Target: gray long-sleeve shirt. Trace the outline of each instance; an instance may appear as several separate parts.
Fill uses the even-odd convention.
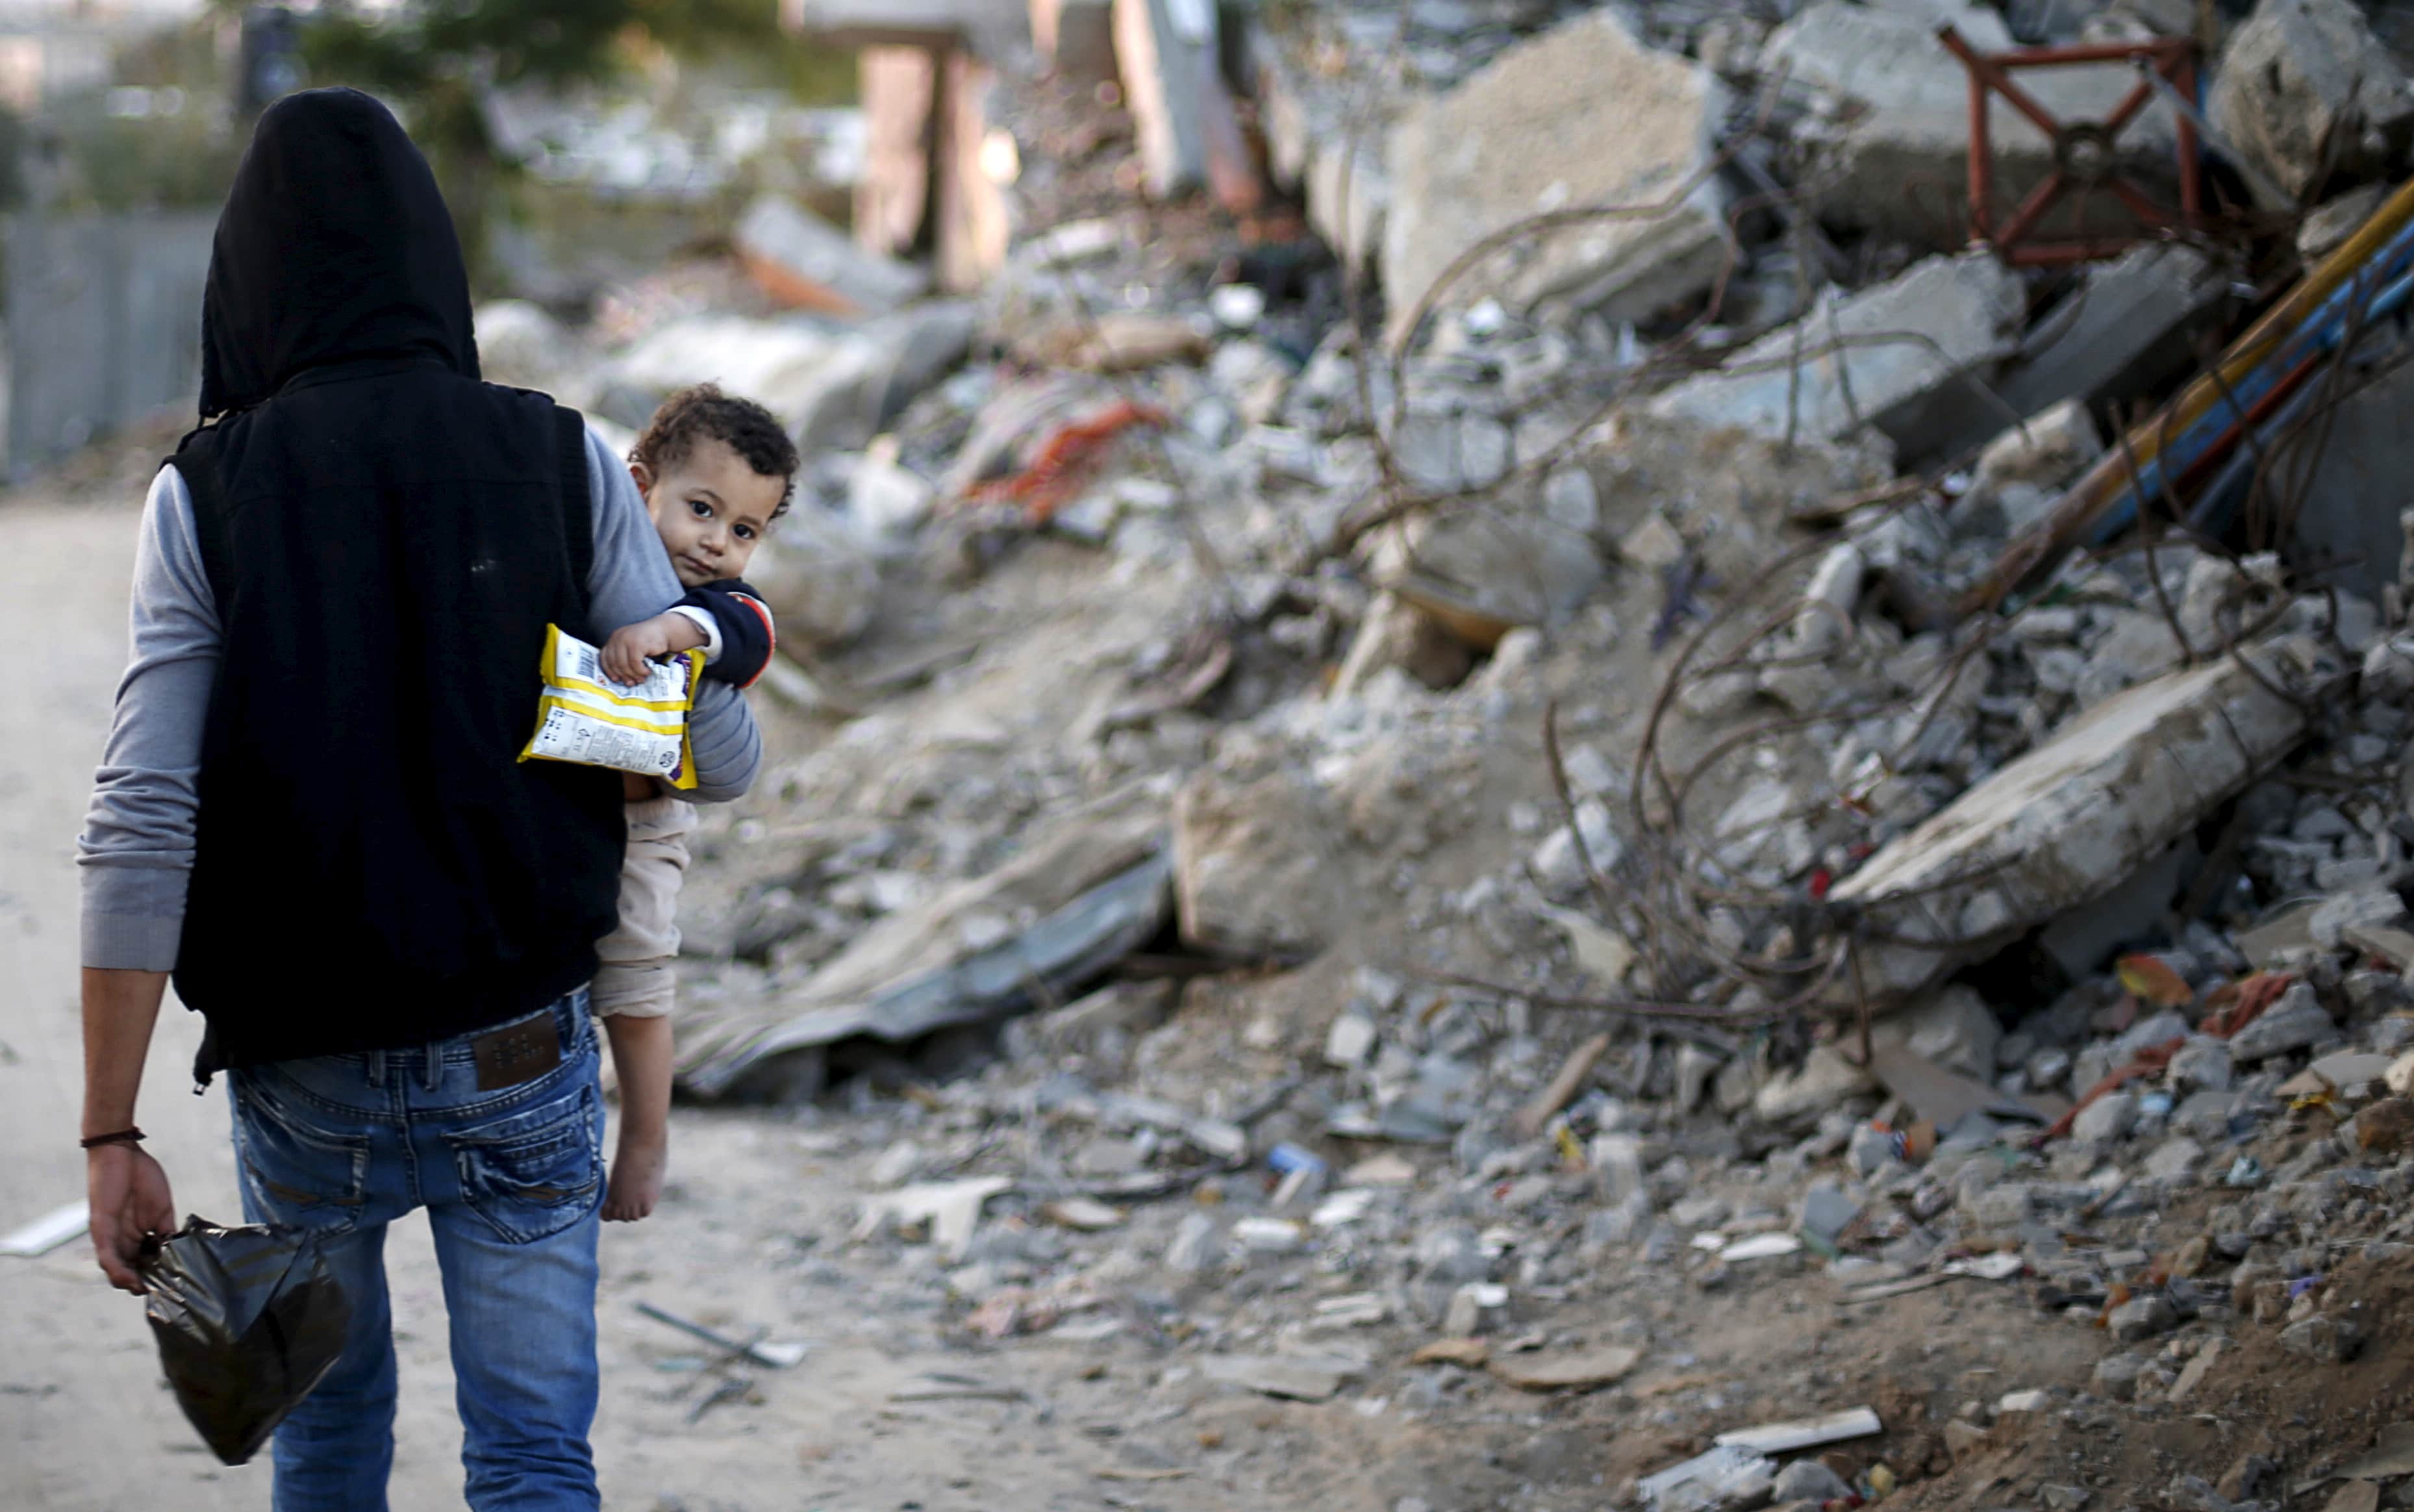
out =
[[[138,547],[132,597],[130,662],[117,690],[112,725],[78,847],[82,875],[82,958],[86,967],[168,970],[175,966],[194,848],[197,787],[204,723],[222,642],[215,599],[200,555],[191,499],[179,472],[167,466],[150,486]],[[588,469],[594,547],[587,586],[593,623],[613,629],[663,612],[681,598],[681,588],[630,474],[601,440],[588,433]],[[698,786],[683,797],[723,802],[741,795],[753,783],[761,759],[760,737],[742,695],[726,683],[701,682],[690,721]]]

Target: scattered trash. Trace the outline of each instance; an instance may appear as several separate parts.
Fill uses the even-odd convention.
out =
[[[0,1236],[0,1255],[32,1258],[40,1256],[83,1235],[89,1228],[88,1204],[80,1198]]]
[[[1746,1449],[1722,1445],[1640,1480],[1637,1489],[1646,1505],[1667,1512],[1687,1512],[1751,1503],[1766,1497],[1774,1485],[1778,1468],[1774,1460]]]
[[[1880,1433],[1884,1429],[1873,1409],[1856,1408],[1809,1418],[1716,1434],[1714,1445],[1766,1455],[1781,1454]]]
[[[801,1341],[777,1341],[763,1338],[740,1341],[640,1300],[634,1306],[641,1314],[720,1349],[728,1359],[742,1358],[771,1369],[786,1370],[801,1362],[810,1352],[810,1345]]]
[[[1721,1262],[1733,1263],[1781,1257],[1799,1253],[1804,1247],[1802,1238],[1791,1234],[1771,1233],[1751,1235],[1729,1241],[1716,1251]]]
[[[961,1259],[975,1235],[983,1206],[989,1199],[1014,1189],[1013,1179],[997,1175],[949,1182],[916,1184],[867,1199],[855,1235],[858,1240],[868,1238],[887,1221],[907,1229],[928,1224],[930,1242],[950,1260]]]

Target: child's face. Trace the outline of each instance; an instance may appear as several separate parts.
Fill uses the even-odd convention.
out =
[[[678,460],[657,475],[641,461],[630,467],[680,582],[691,589],[722,578],[741,576],[786,490],[786,479],[756,472],[728,443],[716,437],[700,437]]]

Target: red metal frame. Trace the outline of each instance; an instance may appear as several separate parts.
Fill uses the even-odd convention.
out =
[[[2033,234],[2047,214],[2073,187],[2103,187],[2150,228],[2195,229],[2201,223],[2198,138],[2185,112],[2178,112],[2176,153],[2181,202],[2176,212],[2158,203],[2118,170],[2115,139],[2157,94],[2153,79],[2142,77],[2103,122],[2061,123],[2011,77],[2014,69],[2143,61],[2186,98],[2195,99],[2197,49],[2186,37],[1980,53],[1949,24],[1938,33],[1940,41],[1961,60],[1970,73],[1970,212],[1974,237],[2015,265],[2070,263],[2117,256],[2142,237],[2104,235],[2047,239]],[[2056,165],[2000,227],[1995,224],[1989,97],[1991,90],[2036,127],[2055,146]],[[2077,154],[2089,149],[2102,156],[2094,172],[2078,172]]]

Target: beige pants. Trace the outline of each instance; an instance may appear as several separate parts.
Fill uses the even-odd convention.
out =
[[[677,993],[674,965],[679,943],[676,906],[689,859],[688,839],[697,826],[694,807],[682,800],[665,797],[625,804],[629,838],[621,876],[618,928],[597,944],[601,964],[590,990],[592,1010],[597,1016],[659,1017],[669,1013]]]

